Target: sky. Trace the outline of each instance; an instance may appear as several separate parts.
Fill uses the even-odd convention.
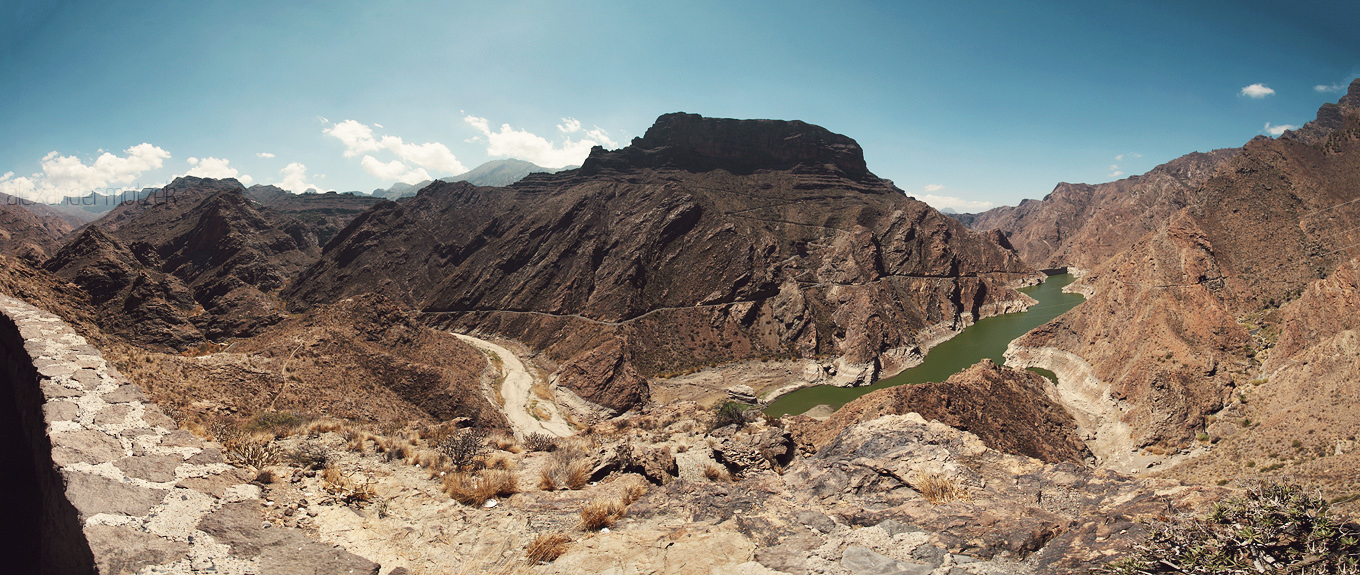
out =
[[[681,111],[717,117],[803,120],[854,138],[863,147],[870,170],[937,208],[969,212],[1045,196],[1059,182],[1098,183],[1135,175],[1188,152],[1236,146],[1312,120],[1320,104],[1336,101],[1360,69],[1360,2],[1163,2],[596,2],[268,2],[232,1],[111,3],[7,0],[0,4],[0,131],[0,192],[36,199],[159,186],[184,173],[303,190],[363,191],[457,174],[489,160],[514,157],[552,168],[581,162],[594,144],[617,149],[643,133],[660,114]]]

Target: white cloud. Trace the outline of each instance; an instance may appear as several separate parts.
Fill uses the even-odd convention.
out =
[[[1116,155],[1114,159],[1117,161],[1122,161],[1124,157],[1124,154],[1118,154],[1120,155]]]
[[[307,182],[307,169],[305,164],[294,162],[289,164],[280,171],[284,179],[274,185],[294,193],[301,193],[314,188],[318,188],[318,186]]]
[[[1321,93],[1334,93],[1341,92],[1346,86],[1342,82],[1329,85],[1321,84],[1313,86],[1315,91]]]
[[[1262,130],[1272,136],[1278,137],[1288,130],[1293,130],[1298,128],[1298,126],[1289,124],[1277,125],[1272,125],[1271,123],[1267,122]]]
[[[387,151],[393,153],[404,163],[414,164],[422,168],[450,174],[459,174],[467,171],[450,150],[441,143],[407,144],[399,136],[376,136],[369,126],[353,120],[346,120],[323,131],[325,133],[340,140],[346,147],[344,156],[350,158],[373,152]]]
[[[1118,177],[1124,175],[1124,172],[1118,169],[1120,167],[1114,163],[1109,166],[1110,173],[1106,177]]]
[[[939,195],[928,193],[922,193],[904,192],[909,196],[924,202],[937,210],[952,209],[958,212],[968,213],[982,211],[993,207],[993,202],[968,200],[959,197]],[[931,184],[923,187],[926,192],[936,192],[944,189],[945,185]]]
[[[499,131],[492,131],[486,119],[469,115],[464,118],[466,123],[482,134],[487,144],[487,155],[523,159],[544,167],[559,168],[583,162],[592,147],[599,145],[608,148],[617,148],[618,144],[608,136],[605,131],[597,127],[585,132],[582,139],[576,141],[567,136],[560,144],[555,144],[544,138],[524,130],[516,130],[508,124],[502,124]],[[570,118],[564,118],[558,129],[566,135],[582,130],[580,122]],[[473,139],[480,142],[482,137]]]
[[[194,167],[185,174],[189,176],[220,179],[225,178],[235,178],[246,186],[253,184],[253,178],[248,175],[240,175],[238,170],[229,166],[229,160],[207,157],[202,159],[191,157],[187,159],[188,163]]]
[[[163,167],[165,160],[171,157],[170,153],[148,143],[143,143],[124,150],[124,157],[103,151],[90,165],[75,156],[63,156],[54,150],[41,159],[41,171],[28,177],[14,177],[11,171],[0,179],[0,192],[22,196],[28,199],[55,202],[68,195],[82,195],[92,191],[113,191],[126,189],[144,173]]]
[[[1242,88],[1239,94],[1255,99],[1260,99],[1276,94],[1274,90],[1260,83],[1256,83]]]
[[[255,155],[259,158],[274,158],[275,154],[267,152],[260,152]]]
[[[385,181],[395,180],[410,184],[432,179],[426,171],[422,168],[411,169],[405,164],[399,160],[384,163],[370,155],[365,155],[360,163],[368,173]]]

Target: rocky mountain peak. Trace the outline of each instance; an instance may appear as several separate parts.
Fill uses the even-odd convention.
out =
[[[583,164],[582,172],[588,175],[609,169],[621,171],[640,168],[672,168],[698,172],[722,169],[735,173],[751,173],[757,170],[785,170],[800,166],[816,169],[829,169],[856,181],[872,177],[867,168],[861,147],[853,139],[802,121],[720,119],[679,112],[660,116],[641,138],[634,138],[630,146],[612,152],[596,146]]]
[[[1335,103],[1325,103],[1319,109],[1315,120],[1309,122],[1296,130],[1287,131],[1280,137],[1283,139],[1299,141],[1306,143],[1316,143],[1342,127],[1345,116],[1352,114],[1360,110],[1360,77],[1351,82],[1346,94]]]

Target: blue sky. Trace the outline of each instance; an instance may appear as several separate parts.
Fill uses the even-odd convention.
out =
[[[864,147],[870,170],[938,206],[968,211],[1045,196],[1059,181],[1098,183],[1140,173],[1187,152],[1238,146],[1272,126],[1304,124],[1360,71],[1360,4],[1352,2],[1069,2],[517,2],[169,2],[120,3],[7,0],[0,7],[0,76],[7,79],[0,106],[0,191],[27,196],[160,185],[185,172],[304,188],[368,191],[404,179],[447,176],[500,157],[519,157],[545,165],[578,163],[592,144],[620,147],[645,131],[659,114],[682,111],[720,117],[800,119],[852,137]]]

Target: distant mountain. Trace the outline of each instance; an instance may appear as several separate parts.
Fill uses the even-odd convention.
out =
[[[579,166],[570,166],[562,168],[546,168],[527,161],[515,159],[489,161],[463,174],[441,178],[440,181],[449,182],[465,181],[474,185],[481,186],[503,187],[515,183],[532,173],[555,173],[576,168]],[[414,184],[396,183],[387,189],[377,189],[370,195],[391,200],[412,196],[432,182],[432,180],[425,180]]]
[[[39,264],[59,249],[65,236],[69,234],[77,224],[73,224],[69,218],[45,205],[5,194],[0,194],[0,254],[17,256],[32,264]]]
[[[324,246],[331,238],[361,213],[383,199],[355,192],[338,193],[333,191],[321,193],[312,190],[298,195],[271,185],[254,185],[244,191],[246,197],[282,214],[295,218],[305,224],[316,237],[318,245]]]
[[[838,382],[870,381],[934,337],[1027,300],[1007,283],[1036,273],[1013,254],[871,174],[854,139],[798,121],[712,119],[689,114],[667,114],[629,147],[611,152],[597,146],[579,170],[529,176],[506,188],[437,181],[401,204],[379,204],[357,218],[327,246],[326,254],[283,292],[291,305],[325,304],[373,290],[426,312],[436,324],[500,335],[547,352],[560,366],[558,383],[595,403],[622,412],[648,400],[648,378],[714,364],[754,359],[823,357]]]
[[[83,196],[68,196],[53,204],[43,204],[49,209],[60,214],[74,226],[80,226],[90,222],[107,213],[122,203],[141,200],[160,190],[162,188],[145,188],[139,191],[129,191],[116,194],[102,194],[94,192]]]

